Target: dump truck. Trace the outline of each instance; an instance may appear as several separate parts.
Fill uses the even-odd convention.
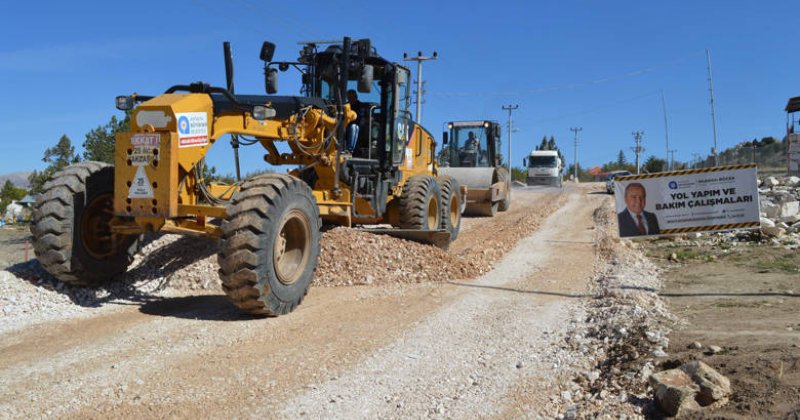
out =
[[[475,121],[455,121],[447,123],[448,130],[443,132],[443,148],[439,156],[439,173],[455,178],[465,190],[466,197],[463,210],[465,215],[486,216],[493,216],[499,211],[505,211],[509,209],[511,202],[510,179],[508,171],[503,165],[501,153],[501,142],[500,125],[497,121],[479,120]]]
[[[562,187],[562,163],[557,151],[547,150],[533,150],[528,157],[524,158],[523,162],[523,166],[527,168],[527,177],[526,182],[528,186],[539,185],[543,185],[554,186],[560,188]]]
[[[117,133],[114,165],[97,162],[84,162],[67,167],[53,178],[37,198],[31,228],[36,256],[47,271],[67,284],[99,286],[126,271],[146,232],[166,232],[219,238],[219,274],[225,294],[242,310],[259,315],[279,315],[291,312],[301,303],[312,281],[320,249],[322,225],[349,226],[391,225],[374,231],[445,246],[457,237],[460,220],[461,197],[458,180],[438,173],[434,136],[410,118],[410,69],[381,57],[368,38],[355,41],[346,37],[339,41],[304,42],[297,61],[272,61],[276,45],[264,41],[261,50],[267,95],[234,93],[231,44],[223,44],[227,86],[220,87],[201,82],[173,85],[157,96],[125,95],[116,98],[117,109],[131,113],[130,131]],[[225,145],[230,138],[238,181],[230,185],[211,183],[203,177],[204,158],[211,147]],[[238,154],[251,151],[263,154],[264,161],[272,166],[289,165],[289,173],[268,173],[241,180]],[[279,72],[300,71],[301,95],[277,96]],[[349,89],[363,94],[358,104],[344,102]]]

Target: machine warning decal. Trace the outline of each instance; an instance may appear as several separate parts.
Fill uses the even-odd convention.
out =
[[[178,147],[182,148],[187,147],[204,146],[209,143],[208,134],[207,114],[204,112],[191,112],[187,113],[177,113],[178,137],[179,141]]]
[[[410,147],[406,147],[406,151],[405,155],[406,159],[406,165],[408,170],[411,170],[413,167],[413,152],[411,148]]]
[[[138,166],[137,170],[129,190],[128,198],[154,198],[153,190],[147,177],[144,166]]]
[[[132,136],[131,141],[132,151],[130,155],[130,159],[133,165],[138,166],[148,166],[155,156],[154,152],[160,148],[160,135],[156,133],[148,133],[144,134],[140,133]]]

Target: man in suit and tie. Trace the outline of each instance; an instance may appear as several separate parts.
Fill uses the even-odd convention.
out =
[[[659,234],[660,231],[657,218],[655,214],[644,211],[646,203],[646,191],[643,185],[639,183],[629,183],[625,189],[625,197],[626,209],[618,214],[618,222],[621,237]]]

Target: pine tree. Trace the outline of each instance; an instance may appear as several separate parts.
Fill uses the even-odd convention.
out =
[[[617,160],[617,165],[622,166],[626,164],[627,164],[626,156],[625,155],[623,150],[621,149],[619,152]]]
[[[65,134],[60,138],[58,143],[54,147],[46,149],[42,161],[50,164],[49,167],[55,172],[73,163],[76,163],[80,161],[80,157],[75,153],[75,149],[68,136]]]
[[[121,120],[117,120],[116,116],[112,116],[110,121],[106,125],[97,127],[86,134],[83,146],[85,150],[83,156],[85,160],[99,161],[114,164],[115,142],[115,134],[120,131],[127,131],[130,126],[130,113],[126,113],[125,117]]]
[[[56,172],[71,164],[76,163],[80,161],[80,157],[75,153],[75,149],[68,136],[65,134],[60,138],[58,143],[53,147],[46,149],[42,161],[49,164],[42,172],[34,171],[28,178],[33,193],[42,193],[44,184],[51,179]]]
[[[536,150],[547,150],[547,138],[548,137],[544,136],[539,146],[536,147]]]
[[[643,168],[646,173],[650,173],[659,172],[666,166],[667,162],[662,159],[660,159],[653,155],[650,155],[644,163]]]

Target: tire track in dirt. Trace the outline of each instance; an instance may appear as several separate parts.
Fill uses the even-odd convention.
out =
[[[7,392],[0,399],[0,409],[15,417],[51,415],[73,415],[78,417],[139,416],[175,416],[252,415],[255,406],[269,410],[310,383],[339,376],[351,366],[398,337],[443,304],[464,291],[450,285],[429,283],[418,285],[312,289],[300,309],[290,316],[267,319],[245,318],[220,295],[207,295],[173,298],[145,304],[137,311],[125,308],[120,311],[95,317],[48,323],[30,329],[0,336],[0,347],[5,355],[0,370],[0,384]],[[481,241],[496,234],[497,230],[519,223],[521,214],[535,227],[560,204],[555,193],[545,202],[536,200],[543,195],[531,194],[528,200],[532,207],[524,206],[526,194],[516,194],[520,198],[508,213],[474,223],[481,229],[466,229],[464,233],[482,231],[471,240]]]
[[[594,247],[591,212],[603,199],[572,195],[569,202],[550,219],[545,229],[522,241],[494,269],[474,282],[453,285],[462,291],[389,346],[380,349],[341,377],[322,381],[282,407],[280,417],[343,418],[395,418],[418,417],[426,412],[429,416],[461,418],[504,415],[510,417],[536,412],[539,408],[518,397],[521,390],[532,391],[530,387],[520,388],[515,384],[552,381],[559,373],[553,364],[567,357],[556,344],[558,335],[565,332],[570,320],[582,317],[579,301],[593,275]],[[559,271],[566,261],[584,261]],[[517,411],[505,411],[508,405],[518,407]],[[539,388],[535,394],[542,395],[546,389]],[[271,414],[260,410],[259,416]]]

